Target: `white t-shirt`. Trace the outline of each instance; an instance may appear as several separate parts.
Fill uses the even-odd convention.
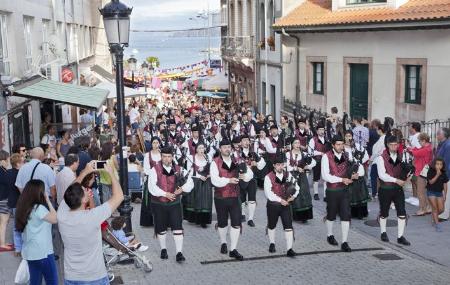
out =
[[[74,171],[73,171],[68,167],[64,167],[56,176],[55,182],[57,193],[57,201],[58,205],[60,205],[63,199],[64,195],[65,192],[70,185],[76,180],[76,176]]]
[[[41,142],[41,144],[48,145],[50,145],[51,148],[55,148],[56,146],[56,137],[53,135],[46,134],[42,137]]]
[[[94,281],[106,277],[107,273],[103,257],[102,246],[101,223],[111,216],[111,208],[108,201],[100,206],[90,210],[71,211],[63,200],[57,212],[58,226],[64,246],[64,273],[65,279],[73,281]]]
[[[102,120],[104,125],[108,125],[109,123],[109,114],[105,112],[103,112]]]
[[[130,120],[130,124],[136,123],[138,122],[137,120],[139,116],[140,115],[138,110],[136,108],[132,108],[129,113]]]

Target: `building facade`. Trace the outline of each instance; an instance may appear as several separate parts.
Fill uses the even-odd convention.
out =
[[[298,79],[300,83],[300,103],[328,112],[333,106],[353,116],[360,116],[368,119],[392,117],[399,123],[449,118],[450,95],[447,91],[450,87],[450,59],[447,54],[450,49],[450,0],[423,1],[417,0],[334,0],[325,1],[308,0],[301,4],[275,24],[275,28],[278,33],[298,37],[299,41],[287,36],[282,36],[284,57],[298,50],[299,54],[291,63],[283,63],[283,90],[293,90]],[[296,101],[294,94],[290,92],[282,93],[288,101]],[[300,72],[296,73],[297,67]]]
[[[24,82],[33,76],[40,75],[52,80],[81,85],[91,85],[90,67],[97,64],[111,71],[111,59],[101,17],[98,8],[102,7],[107,1],[97,0],[20,0],[14,1],[0,0],[0,73],[3,86],[12,85],[18,82]],[[79,115],[77,108],[67,105],[27,99],[12,96],[5,99],[2,95],[3,100],[0,104],[1,123],[0,125],[3,139],[0,143],[1,147],[8,150],[13,143],[25,143],[31,146],[39,144],[41,132],[40,127],[45,112],[51,114],[53,122],[70,124],[77,121]]]
[[[221,0],[221,9],[222,19],[226,19],[227,24],[222,26],[222,36],[221,51],[224,67],[229,76],[229,89],[232,102],[243,102],[247,101],[254,106],[256,106],[255,85],[255,50],[256,44],[255,33],[256,29],[255,12],[255,0]]]

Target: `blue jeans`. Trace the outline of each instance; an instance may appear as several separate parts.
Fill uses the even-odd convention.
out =
[[[371,183],[372,195],[374,198],[377,194],[377,190],[378,174],[378,173],[376,164],[372,164],[370,174]]]
[[[22,233],[17,231],[15,227],[15,222],[16,208],[14,208],[12,209],[14,217],[13,220],[13,238],[15,250],[15,252],[21,252],[22,248],[23,241],[22,238]]]
[[[40,260],[27,260],[28,264],[30,276],[30,285],[42,285],[42,278],[44,278],[46,285],[58,285],[58,274],[55,261],[54,254],[50,254],[48,257]]]
[[[105,277],[97,280],[91,281],[78,281],[64,280],[64,285],[108,285],[110,284],[109,279],[107,276]]]

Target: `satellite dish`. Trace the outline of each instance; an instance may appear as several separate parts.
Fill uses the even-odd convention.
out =
[[[63,46],[60,40],[56,34],[51,34],[49,37],[48,43],[48,47],[51,53],[58,59],[63,58],[65,55]]]

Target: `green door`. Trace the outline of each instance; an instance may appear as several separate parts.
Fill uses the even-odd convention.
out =
[[[350,116],[353,117],[358,116],[363,118],[368,119],[368,68],[369,68],[368,64],[350,64]]]

